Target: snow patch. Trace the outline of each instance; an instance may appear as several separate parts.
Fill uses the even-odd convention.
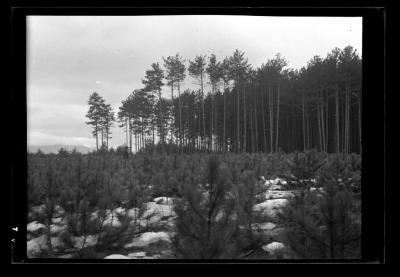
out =
[[[142,234],[138,237],[134,239],[131,243],[125,245],[124,248],[139,247],[146,247],[147,245],[161,241],[171,242],[170,237],[168,233],[164,232],[147,232]]]
[[[146,254],[145,252],[135,252],[128,254],[128,257],[132,259],[143,258],[147,255]]]
[[[107,256],[103,259],[131,259],[128,257],[123,255],[117,254],[113,254],[108,256]]]
[[[113,227],[120,227],[122,225],[120,221],[118,219],[117,215],[118,213],[113,210],[114,211],[107,210],[106,217],[103,223],[105,225],[109,225]],[[118,211],[120,211],[119,209]]]
[[[86,240],[84,236],[78,237],[72,237],[71,240],[73,241],[75,249],[76,248],[82,248],[82,246],[87,247],[93,246],[97,244],[98,238],[99,235],[98,234],[94,235],[90,235],[86,236]],[[85,244],[82,243],[86,242],[85,243]]]
[[[54,235],[62,232],[62,231],[66,230],[67,227],[65,225],[59,226],[61,225],[52,224],[50,227],[50,231],[52,235]]]
[[[292,191],[288,191],[272,190],[274,191],[269,191],[265,193],[265,198],[268,199],[284,199],[293,198],[295,196],[293,192]]]
[[[46,227],[45,225],[36,221],[34,221],[30,223],[27,226],[27,231],[30,232],[36,232],[42,229],[45,229]]]
[[[282,208],[287,205],[288,201],[287,199],[270,199],[272,200],[267,200],[261,203],[257,204],[253,206],[253,211],[260,212],[264,215],[271,217],[275,217],[278,211]]]
[[[145,204],[146,206],[146,210],[141,217],[141,219],[149,219],[154,216],[157,216],[161,218],[163,217],[167,217],[176,216],[172,206],[170,205],[165,205],[157,204],[154,202],[149,202]]]
[[[33,213],[40,214],[41,214],[45,213],[46,209],[46,205],[44,204],[41,205],[32,207],[31,209]]]
[[[277,225],[271,222],[266,222],[264,223],[256,223],[252,224],[252,229],[254,229],[264,231],[271,230],[275,228],[276,226]]]
[[[277,242],[273,242],[263,246],[262,249],[272,255],[279,251],[284,249],[285,247],[283,243]]]
[[[168,205],[172,205],[173,204],[175,199],[174,198],[166,197],[158,197],[153,199],[156,204]]]
[[[52,223],[55,224],[65,224],[65,219],[64,219],[61,217],[54,217],[56,218],[52,218]]]
[[[128,210],[127,209],[126,213],[129,218],[133,219],[137,218],[140,212],[140,209],[138,208],[132,208]]]
[[[38,254],[43,250],[47,250],[48,248],[47,241],[47,237],[46,235],[42,235],[27,242],[27,256],[31,258]]]

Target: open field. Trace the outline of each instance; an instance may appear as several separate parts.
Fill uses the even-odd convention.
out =
[[[123,152],[104,152],[85,154],[62,152],[58,154],[28,154],[28,200],[27,253],[29,258],[37,258],[156,259],[194,258],[199,259],[245,259],[356,258],[360,256],[359,244],[361,217],[360,205],[361,185],[360,175],[361,165],[360,155],[327,154],[313,151],[303,153],[247,154],[138,154],[133,155]]]

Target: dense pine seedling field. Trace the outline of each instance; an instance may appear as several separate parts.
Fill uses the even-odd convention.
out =
[[[27,253],[30,258],[61,258],[174,259],[178,258],[205,259],[290,259],[313,258],[359,258],[361,213],[360,206],[361,186],[360,177],[361,163],[360,156],[355,154],[327,154],[315,151],[290,153],[216,154],[206,153],[178,154],[130,154],[121,147],[116,151],[106,151],[84,154],[61,151],[57,154],[28,154],[28,232]]]

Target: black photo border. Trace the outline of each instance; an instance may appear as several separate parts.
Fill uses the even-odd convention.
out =
[[[216,261],[182,260],[141,260],[140,263],[383,263],[387,261],[388,245],[385,232],[388,228],[386,218],[389,212],[384,205],[390,195],[385,176],[385,131],[385,102],[388,88],[386,83],[387,69],[386,63],[388,54],[386,45],[387,31],[387,8],[383,5],[357,6],[352,3],[338,7],[330,6],[284,6],[275,4],[268,7],[231,7],[227,6],[203,7],[157,7],[141,6],[131,7],[120,5],[114,1],[112,6],[91,6],[81,2],[56,6],[23,4],[16,4],[9,7],[10,16],[9,73],[10,88],[7,109],[8,114],[12,120],[8,131],[13,134],[10,138],[7,149],[8,161],[10,162],[9,171],[10,197],[9,236],[10,258],[12,263],[106,263],[111,261],[96,260],[27,259],[26,255],[27,193],[27,149],[26,140],[27,136],[26,107],[26,32],[25,17],[31,15],[119,15],[123,16],[136,15],[181,15],[202,14],[264,16],[341,16],[346,17],[359,16],[363,17],[363,35],[362,44],[363,74],[362,133],[362,258],[358,260],[254,260],[220,260]],[[127,263],[127,260],[112,260],[112,263]],[[131,264],[140,262],[133,259]]]

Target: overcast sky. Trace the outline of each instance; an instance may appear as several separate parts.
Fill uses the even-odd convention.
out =
[[[154,61],[163,64],[162,58],[178,53],[187,60],[186,65],[198,54],[215,54],[219,60],[231,55],[236,48],[245,52],[249,62],[254,67],[258,67],[279,52],[289,61],[289,68],[302,68],[315,54],[323,57],[335,47],[343,48],[348,45],[355,47],[361,56],[362,34],[362,19],[358,17],[349,18],[341,17],[291,17],[232,16],[45,16],[29,16],[27,20],[27,101],[28,123],[28,145],[67,144],[95,147],[95,140],[91,135],[91,128],[85,124],[88,98],[93,91],[98,91],[117,112],[120,104],[132,91],[143,87],[141,80]],[[124,144],[125,136],[122,129],[114,127],[110,147]],[[194,88],[193,79],[187,77],[182,88]],[[169,89],[165,86],[164,93],[169,96]]]

